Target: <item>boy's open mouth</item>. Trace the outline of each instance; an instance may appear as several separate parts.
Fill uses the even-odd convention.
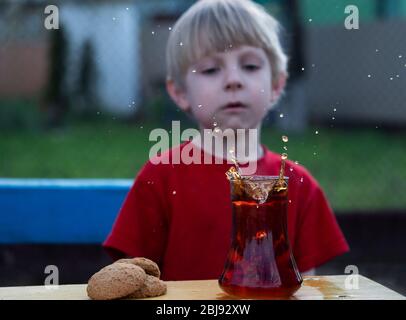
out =
[[[232,103],[226,104],[226,105],[222,107],[222,109],[231,110],[235,110],[245,108],[247,107],[242,103],[240,102],[234,102]]]

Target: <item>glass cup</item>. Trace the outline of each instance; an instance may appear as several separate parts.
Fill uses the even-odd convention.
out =
[[[287,229],[288,187],[288,177],[281,179],[277,176],[241,176],[239,177],[229,178],[231,187],[232,213],[232,227],[231,244],[222,274],[219,279],[219,284],[222,290],[231,295],[244,298],[257,298],[262,299],[292,296],[300,287],[302,280],[291,251]]]

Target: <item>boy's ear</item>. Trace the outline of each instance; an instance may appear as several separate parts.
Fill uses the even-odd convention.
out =
[[[287,76],[286,74],[281,74],[279,77],[278,81],[272,83],[272,92],[271,103],[272,105],[277,102],[281,95],[284,89],[286,84]]]
[[[182,89],[177,86],[173,80],[169,79],[167,80],[166,81],[166,89],[172,100],[177,104],[180,109],[186,112],[190,109],[190,105],[188,100],[186,94],[185,90]]]

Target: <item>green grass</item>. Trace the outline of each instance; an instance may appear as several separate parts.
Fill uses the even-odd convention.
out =
[[[342,210],[387,209],[406,209],[406,200],[402,193],[406,188],[406,133],[399,134],[387,133],[375,129],[361,130],[344,130],[315,128],[304,135],[290,136],[288,144],[289,157],[305,166],[320,183],[334,208]],[[265,137],[264,141],[268,146],[277,145],[278,141],[274,139],[271,132],[269,138]],[[278,151],[283,152],[280,146]],[[319,133],[315,134],[316,129]]]
[[[377,129],[353,130],[354,131],[320,128],[313,128],[306,133],[298,135],[289,135],[288,150],[289,158],[298,161],[307,168],[320,183],[334,208],[339,210],[368,209],[399,209],[406,208],[406,198],[402,195],[406,187],[406,133],[390,134]],[[11,132],[2,132],[0,138],[0,177],[65,178],[133,178],[148,158],[150,147],[155,143],[148,140],[149,134],[155,125],[127,125],[114,121],[93,123],[95,124],[77,124],[63,131],[53,132],[29,131]],[[273,151],[282,152],[281,132],[269,129],[263,129],[263,142]]]
[[[63,178],[132,178],[148,158],[148,151],[151,144],[148,140],[149,131],[138,128],[112,123],[101,123],[90,125],[78,125],[72,128],[50,133],[41,132],[33,133],[7,133],[0,138],[0,148],[2,155],[0,162],[0,176],[7,177]]]

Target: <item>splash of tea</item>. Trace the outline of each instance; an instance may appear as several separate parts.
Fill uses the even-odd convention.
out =
[[[275,192],[279,192],[283,191],[287,189],[287,184],[284,178],[285,162],[287,158],[287,154],[283,153],[281,157],[281,166],[278,179],[271,182],[265,183],[258,181],[253,180],[254,176],[243,176],[238,162],[234,156],[231,156],[231,159],[234,164],[226,173],[228,179],[238,183],[241,188],[254,199],[258,201],[260,204],[264,203],[267,199],[270,193]]]
[[[242,173],[239,165],[237,160],[234,155],[234,150],[230,150],[229,152],[230,154],[230,158],[234,165],[234,166],[229,169],[226,173],[227,178],[230,180],[232,179],[235,180],[239,179],[240,181],[242,178]]]
[[[287,189],[287,184],[284,178],[285,166],[286,160],[288,157],[289,156],[285,153],[284,152],[281,156],[281,165],[279,173],[279,178],[274,187],[275,191],[279,192]]]

